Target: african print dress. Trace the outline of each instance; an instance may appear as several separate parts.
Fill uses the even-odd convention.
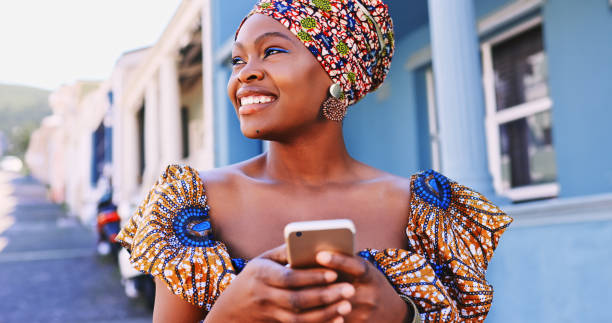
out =
[[[415,303],[424,322],[468,322],[484,320],[491,306],[493,290],[484,277],[487,266],[502,234],[512,220],[483,196],[431,170],[412,176],[411,182],[413,195],[406,234],[408,249],[362,250],[359,255],[371,262],[385,275],[399,294]],[[174,294],[195,305],[210,310],[217,299],[247,263],[242,259],[232,258],[224,242],[216,240],[211,228],[211,216],[203,183],[197,171],[187,166],[170,165],[163,173],[117,238],[130,252],[130,258],[134,268],[163,280]]]

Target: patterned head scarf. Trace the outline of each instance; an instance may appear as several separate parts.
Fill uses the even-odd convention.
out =
[[[291,31],[313,54],[334,82],[343,89],[343,99],[347,105],[353,105],[369,92],[377,89],[384,80],[389,69],[394,50],[394,39],[392,21],[389,15],[388,8],[381,0],[260,0],[255,7],[243,21],[252,15],[257,13],[272,17]],[[241,23],[236,35],[242,26]]]

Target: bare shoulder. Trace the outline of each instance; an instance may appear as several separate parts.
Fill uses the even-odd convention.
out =
[[[376,185],[380,193],[389,198],[397,199],[399,201],[409,201],[411,196],[411,178],[404,177],[389,173],[371,166],[363,164],[367,178],[366,182]]]
[[[214,210],[217,218],[231,215],[240,210],[240,203],[244,199],[236,198],[244,195],[248,190],[253,181],[250,175],[253,169],[257,169],[260,162],[260,157],[258,156],[253,158],[239,163],[217,168],[201,171],[199,173],[206,192],[209,207]]]
[[[379,224],[384,222],[384,227],[391,228],[405,228],[409,217],[407,216],[411,211],[412,194],[411,189],[411,179],[393,174],[368,166],[369,170],[364,174],[368,174],[369,180],[364,181],[361,192],[363,193],[365,203],[364,207],[368,207],[379,214],[385,214],[385,217],[378,217]],[[403,229],[398,234],[403,237]]]
[[[242,181],[246,180],[248,178],[247,173],[251,172],[254,167],[255,169],[259,163],[260,165],[261,156],[257,156],[248,160],[226,166],[200,171],[199,174],[205,186],[210,189],[214,188],[223,189],[229,189],[236,188],[236,185],[240,185]]]

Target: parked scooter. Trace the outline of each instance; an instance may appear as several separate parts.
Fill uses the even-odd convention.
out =
[[[98,254],[106,256],[111,255],[113,259],[117,260],[119,269],[121,276],[121,282],[124,287],[125,294],[130,298],[142,298],[149,308],[153,308],[155,296],[155,284],[153,279],[150,275],[144,274],[133,268],[130,262],[128,251],[117,242],[116,238],[120,230],[121,219],[120,219],[117,206],[112,201],[112,193],[110,192],[102,197],[98,204],[97,226],[98,238],[98,244],[97,246]]]
[[[116,241],[116,237],[120,230],[120,218],[118,214],[116,205],[112,201],[112,193],[108,192],[102,197],[98,203],[97,210],[97,227],[98,237],[97,250],[98,254],[103,256],[112,255],[115,260],[121,245]]]

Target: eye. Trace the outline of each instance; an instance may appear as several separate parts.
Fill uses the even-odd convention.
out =
[[[233,66],[245,63],[243,59],[240,57],[233,57],[231,60],[231,65]]]
[[[264,57],[267,57],[274,54],[283,53],[287,53],[290,51],[281,48],[271,47],[269,48],[267,48],[264,53]]]

